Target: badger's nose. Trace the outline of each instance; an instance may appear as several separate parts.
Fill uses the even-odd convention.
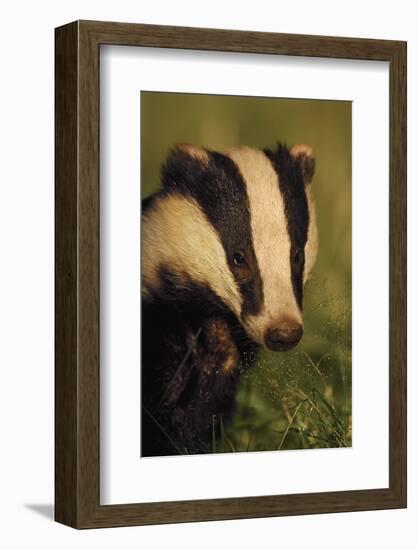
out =
[[[303,335],[303,327],[299,322],[291,320],[286,320],[272,326],[266,331],[265,338],[266,346],[273,351],[286,351],[296,346]]]

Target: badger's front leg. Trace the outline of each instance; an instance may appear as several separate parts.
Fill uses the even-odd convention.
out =
[[[172,417],[173,430],[177,438],[188,453],[212,452],[212,431],[220,417],[225,424],[233,412],[236,388],[239,376],[239,354],[227,324],[224,320],[216,318],[206,320],[194,339],[193,350],[189,358],[190,375],[187,383],[174,405]]]
[[[171,361],[163,367],[160,378],[162,382],[158,402],[153,405],[152,410],[145,409],[144,414],[147,419],[147,441],[151,441],[152,451],[146,455],[188,453],[192,454],[212,452],[212,434],[213,424],[221,415],[223,423],[227,422],[233,410],[236,390],[239,374],[239,353],[226,321],[220,318],[212,318],[203,321],[198,325],[184,327],[182,354],[178,353],[178,341],[175,342],[176,350],[166,350],[166,357],[178,357],[178,362],[174,367]],[[174,345],[171,341],[167,347]]]

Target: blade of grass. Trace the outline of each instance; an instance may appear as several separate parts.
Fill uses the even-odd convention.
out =
[[[298,412],[300,408],[304,401],[300,401],[297,406],[287,426],[286,430],[285,430],[280,443],[277,449],[277,450],[281,450],[289,430],[291,427]]]
[[[231,440],[228,436],[224,428],[223,417],[224,416],[220,415],[220,424],[221,436],[223,448],[223,452],[227,452],[225,443],[226,443],[230,446],[231,452],[236,452],[236,450]]]
[[[249,437],[247,445],[246,452],[249,452],[249,450],[251,442],[253,430],[252,426],[249,432]]]
[[[343,430],[345,429],[345,425],[343,421],[333,406],[328,403],[326,399],[322,394],[317,388],[312,388],[312,391],[315,392],[326,407],[335,420]]]
[[[215,429],[216,419],[216,415],[212,415],[212,452],[215,453],[216,453],[216,438]]]
[[[297,391],[299,395],[303,397],[303,399],[307,401],[311,406],[316,413],[323,425],[323,426],[327,427],[328,430],[330,430],[330,433],[334,432],[334,427],[322,413],[315,402],[306,394],[301,390],[299,388]]]
[[[311,438],[321,442],[326,443],[328,447],[334,448],[335,447],[334,442],[334,440],[324,438],[314,434],[307,430],[304,430],[303,433],[307,438]],[[299,435],[301,431],[299,428],[291,428],[287,431],[289,432],[293,432]],[[276,433],[280,435],[284,433],[286,431],[284,430],[280,431],[276,430],[272,430]]]
[[[229,446],[230,446],[231,452],[235,453],[236,451],[236,450],[233,443],[230,438],[229,438],[226,433],[226,440]]]
[[[223,421],[222,415],[219,415],[220,423],[220,433],[222,449],[222,452],[225,452],[225,435]]]
[[[158,411],[161,405],[164,401],[177,376],[183,368],[192,352],[195,347],[198,338],[202,330],[201,326],[197,332],[192,341],[183,359],[178,367],[169,383],[166,388],[154,412]]]
[[[319,365],[326,355],[323,355],[320,359],[317,365],[316,363],[315,363],[307,352],[303,352],[303,353],[320,377],[323,383],[326,390],[330,387],[329,386],[322,373],[320,369],[319,370]]]
[[[178,446],[168,433],[157,420],[147,408],[143,406],[143,409],[146,413],[153,421],[156,425],[167,438],[174,447],[178,452],[179,454],[183,455],[188,453],[185,449],[184,451],[186,452],[181,451],[180,447]]]

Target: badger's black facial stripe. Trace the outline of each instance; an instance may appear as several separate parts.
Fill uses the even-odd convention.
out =
[[[190,156],[186,152],[175,150],[170,155],[163,169],[162,176],[165,193],[175,192],[193,197],[197,202],[218,234],[223,245],[230,269],[238,285],[243,298],[242,315],[253,315],[260,311],[263,301],[262,282],[254,250],[250,216],[249,203],[245,184],[237,166],[230,158],[220,153],[207,151],[207,160],[203,160]],[[243,255],[245,259],[245,267],[237,265],[233,259],[237,253]]]
[[[210,309],[222,311],[227,316],[229,312],[221,299],[209,286],[196,282],[186,273],[179,273],[174,271],[165,265],[161,265],[158,270],[158,274],[160,283],[159,294],[168,303],[175,303],[178,309],[187,308],[187,313],[192,314],[193,308],[200,312],[203,305],[205,310]]]
[[[287,222],[287,227],[291,242],[291,249],[290,254],[292,283],[295,296],[301,309],[302,306],[303,291],[304,257],[304,248],[307,240],[309,221],[309,213],[302,168],[298,160],[292,156],[287,148],[279,144],[276,152],[268,149],[264,150],[266,155],[270,160],[278,175],[279,185],[284,204],[285,211]]]

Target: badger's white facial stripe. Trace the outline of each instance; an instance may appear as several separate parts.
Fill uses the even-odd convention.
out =
[[[153,206],[142,215],[142,291],[145,296],[158,288],[160,284],[159,275],[160,268],[168,266],[171,271],[179,275],[187,274],[194,282],[209,286],[239,318],[240,317],[242,300],[238,287],[228,265],[224,249],[217,233],[193,198],[172,194],[156,198]]]
[[[288,232],[284,201],[280,189],[277,173],[270,161],[263,152],[259,150],[244,147],[229,150],[226,153],[237,165],[245,183],[249,202],[253,243],[263,285],[264,304],[259,314],[253,316],[249,316],[243,321],[251,337],[259,343],[263,343],[264,334],[268,327],[283,316],[290,317],[302,323],[302,317],[294,294],[290,259],[291,245],[291,240]]]
[[[305,257],[304,278],[304,282],[306,282],[310,275],[315,263],[317,255],[318,247],[318,234],[316,220],[316,216],[315,207],[311,192],[311,187],[307,186],[306,192],[309,208],[309,213],[310,221],[308,231],[307,242],[305,248]]]

